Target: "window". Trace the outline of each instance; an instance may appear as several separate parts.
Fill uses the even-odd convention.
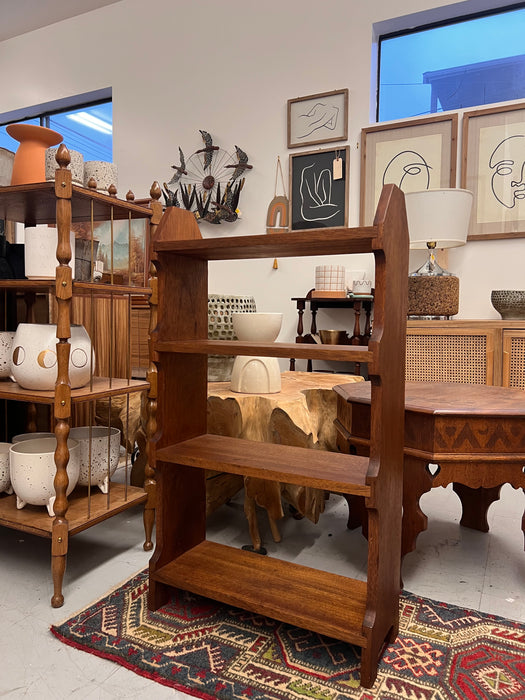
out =
[[[523,38],[525,30],[525,6],[510,7],[481,15],[457,18],[448,22],[420,27],[379,37],[379,67],[377,121],[398,119],[450,110],[454,110],[503,101],[525,98],[525,59]]]
[[[43,111],[27,119],[3,119],[0,114],[0,146],[15,152],[19,143],[6,133],[6,126],[15,121],[45,126],[59,132],[63,137],[65,145],[71,150],[82,153],[85,161],[90,160],[112,161],[112,100],[105,100],[100,102],[82,105],[54,111]]]

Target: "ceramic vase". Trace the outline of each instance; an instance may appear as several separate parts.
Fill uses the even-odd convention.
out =
[[[14,159],[11,180],[11,185],[25,184],[35,182],[45,182],[45,155],[46,149],[62,142],[62,136],[57,132],[42,126],[20,123],[8,125],[6,129],[7,133],[19,143]]]
[[[54,517],[54,507],[55,497],[54,481],[56,470],[54,455],[56,450],[56,437],[27,440],[12,444],[10,448],[10,472],[11,484],[16,496],[17,508],[21,509],[28,504],[39,506],[46,506],[50,517]],[[69,495],[75,487],[78,481],[80,466],[80,446],[77,440],[68,439],[69,460],[67,467],[67,471],[69,482],[65,495]]]
[[[78,441],[80,445],[80,470],[78,484],[84,486],[97,486],[104,493],[108,492],[110,478],[117,468],[120,452],[120,430],[112,427],[98,426],[83,426],[70,429],[69,437]]]
[[[246,356],[237,356],[234,362],[231,379],[231,390],[240,393],[278,393],[281,389],[281,377],[279,364],[277,358]],[[253,313],[232,313],[232,319],[235,332],[239,340],[263,343],[269,343],[275,341],[280,331],[282,322],[282,313],[272,313],[257,312]]]
[[[26,227],[24,231],[24,252],[25,274],[27,278],[32,280],[41,279],[54,279],[56,275],[56,270],[58,263],[56,256],[58,241],[58,232],[56,228],[43,225],[38,225],[34,227]],[[75,276],[75,234],[71,230],[70,235],[71,257],[70,263],[73,273],[73,279]]]
[[[53,324],[23,324],[18,325],[13,341],[11,356],[11,372],[16,382],[23,388],[33,390],[53,390],[57,379],[57,359],[56,350],[57,340],[56,333],[57,327]],[[69,368],[69,378],[72,388],[78,388],[86,385],[89,381],[95,366],[95,359],[90,338],[84,327],[79,325],[71,325]]]
[[[83,186],[84,180],[84,161],[83,154],[77,151],[69,150],[70,158],[70,162],[66,169],[71,170],[72,178],[72,183]],[[59,166],[56,160],[56,155],[58,150],[57,146],[52,148],[48,148],[45,153],[45,177],[46,181],[54,181],[55,177],[55,171]]]
[[[237,338],[233,327],[232,314],[236,312],[252,313],[256,311],[256,304],[253,296],[208,294],[208,338],[216,340],[233,340]],[[208,355],[208,381],[230,381],[235,356]]]
[[[11,443],[0,443],[0,493],[4,493],[12,494],[13,492],[10,479],[9,454]]]
[[[12,344],[15,332],[11,331],[2,331],[0,334],[0,380],[8,379],[11,374],[11,352]]]

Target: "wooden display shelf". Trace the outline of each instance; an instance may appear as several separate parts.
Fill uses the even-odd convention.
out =
[[[148,287],[123,285],[89,282],[77,282],[73,279],[73,291],[75,295],[82,294],[90,294],[94,293],[98,296],[103,296],[136,295],[142,297],[149,297],[152,290]],[[24,279],[0,279],[0,289],[11,290],[22,293],[27,292],[43,293],[55,291],[56,279],[51,279],[32,280]]]
[[[366,609],[367,586],[366,582],[276,559],[271,559],[249,552],[205,540],[155,572],[155,579],[159,582],[208,597],[304,628],[313,629],[321,634],[365,647],[367,643],[366,637],[361,633]],[[337,618],[330,614],[333,610],[338,610]]]
[[[371,363],[375,357],[374,353],[365,346],[335,345],[314,345],[302,346],[296,343],[260,343],[244,341],[231,341],[197,340],[179,340],[173,341],[167,340],[159,341],[156,345],[156,350],[160,352],[229,355],[261,356],[283,358],[310,359]]]
[[[366,483],[366,477],[369,464],[368,458],[297,447],[265,443],[262,450],[260,442],[209,434],[207,434],[157,450],[157,460],[212,470],[307,486],[329,491],[370,496],[371,488]]]
[[[56,205],[55,182],[46,182],[0,187],[0,218],[29,225],[45,224],[56,221]],[[150,218],[153,212],[150,208],[142,206],[86,188],[73,185],[71,201],[73,206],[71,219],[73,223],[78,222],[89,221],[92,216],[94,221],[106,221],[120,219]]]
[[[144,489],[111,482],[109,494],[104,494],[93,487],[89,496],[86,488],[77,487],[68,498],[68,508],[67,512],[68,530],[70,535],[78,533],[109,518],[118,513],[138,504],[143,503],[148,499]],[[45,506],[37,506],[27,505],[21,509],[16,509],[16,495],[0,497],[0,525],[40,536],[52,538],[54,518],[50,517]]]
[[[137,392],[149,389],[149,382],[140,380],[131,380],[119,378],[110,378],[94,377],[92,382],[83,387],[71,390],[71,398],[73,403],[102,399],[107,397]],[[30,402],[38,404],[54,404],[55,398],[55,390],[45,391],[38,391],[22,388],[14,381],[0,381],[0,399],[7,399]]]

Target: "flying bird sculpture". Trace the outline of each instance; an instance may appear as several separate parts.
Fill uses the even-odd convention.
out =
[[[242,149],[237,146],[235,146],[238,162],[237,164],[226,165],[225,168],[234,168],[234,171],[231,180],[234,181],[243,174],[245,170],[252,169],[252,165],[248,164],[248,156]]]
[[[208,132],[203,130],[199,130],[202,136],[205,146],[204,148],[196,151],[196,153],[204,153],[204,169],[207,170],[211,165],[213,156],[213,152],[219,150],[219,147],[213,146],[212,137]]]

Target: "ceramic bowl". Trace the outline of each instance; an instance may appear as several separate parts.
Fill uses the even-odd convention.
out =
[[[12,344],[15,333],[10,331],[2,331],[0,334],[0,379],[6,379],[10,377],[11,373],[11,352]]]
[[[272,342],[276,340],[281,328],[283,313],[277,313],[255,312],[246,313],[234,312],[232,315],[232,321],[235,334],[239,340],[258,342]]]
[[[15,443],[33,439],[48,438],[54,438],[55,434],[52,432],[29,432],[27,433],[19,434],[12,437],[12,443]]]
[[[114,473],[118,465],[120,450],[120,430],[112,427],[98,426],[83,426],[70,429],[69,437],[78,441],[80,445],[80,470],[78,484],[84,486],[98,486],[103,493],[108,493],[109,479]]]
[[[9,462],[9,451],[12,443],[0,443],[0,493],[5,492],[12,495],[13,491],[11,486]]]
[[[89,187],[89,181],[92,177],[95,181],[97,191],[107,193],[108,188],[113,184],[118,190],[118,179],[117,166],[113,163],[102,161],[85,161],[84,166],[84,187]]]
[[[21,509],[28,504],[39,506],[46,505],[50,517],[54,516],[54,505],[55,497],[54,480],[56,472],[54,457],[56,449],[56,439],[52,437],[27,440],[12,444],[9,451],[10,459],[10,472],[11,484],[17,498],[17,508]],[[76,440],[68,439],[69,461],[67,467],[69,482],[66,494],[70,494],[78,482],[80,466],[80,444]]]
[[[525,290],[493,290],[491,293],[491,302],[493,306],[503,319],[525,319]]]
[[[23,388],[33,390],[53,390],[57,379],[56,333],[57,327],[53,324],[23,324],[18,325],[12,345],[11,360],[11,372],[16,382]],[[89,336],[84,327],[79,325],[71,325],[71,345],[69,363],[69,377],[72,388],[78,388],[87,384],[90,380],[92,367],[94,371],[95,360]]]
[[[73,184],[83,186],[84,180],[84,161],[83,154],[77,151],[69,150],[70,158],[70,163],[67,167],[71,171]],[[55,179],[55,171],[59,166],[56,160],[56,154],[58,150],[58,147],[55,147],[46,149],[45,158],[45,177],[47,182]]]

